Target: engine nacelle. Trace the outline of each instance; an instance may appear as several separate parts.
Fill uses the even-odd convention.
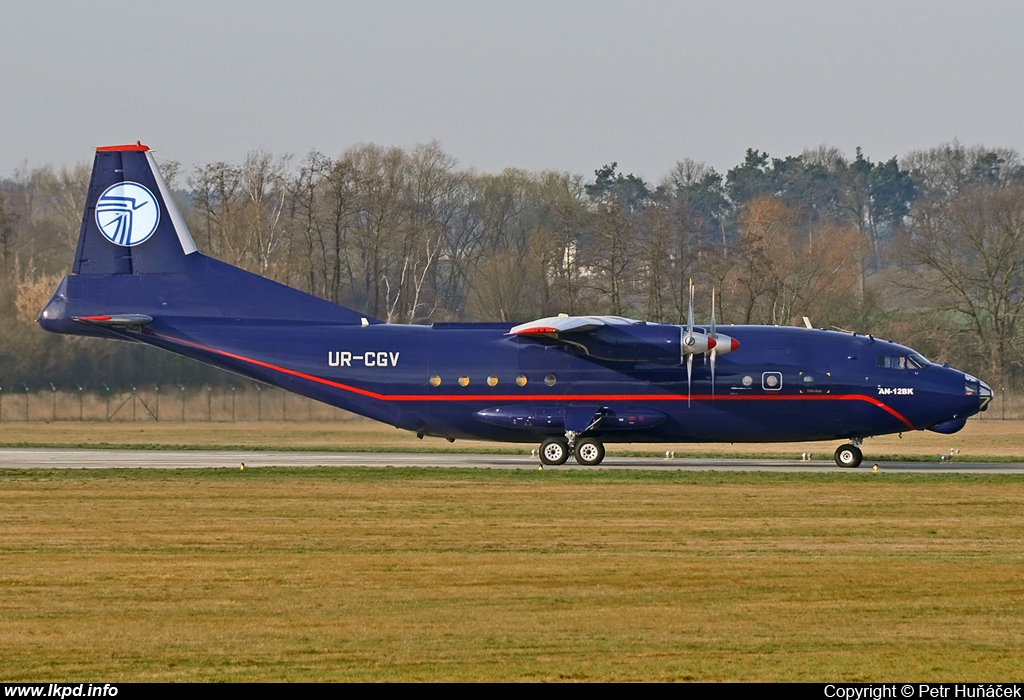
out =
[[[625,325],[611,325],[598,328],[592,332],[573,337],[571,341],[566,337],[563,341],[573,343],[584,349],[589,356],[598,359],[621,362],[642,362],[673,365],[679,364],[681,355],[681,336],[678,326],[663,324],[638,323]]]

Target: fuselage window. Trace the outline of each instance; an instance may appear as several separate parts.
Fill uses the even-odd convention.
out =
[[[463,387],[468,385],[470,381],[468,376],[462,375],[464,376],[460,376],[458,380],[458,384]]]
[[[547,386],[554,386],[556,382],[556,377],[550,374],[545,377],[544,382]]]
[[[441,384],[441,378],[436,375],[429,377],[429,385],[436,387]]]
[[[765,390],[781,390],[782,378],[781,372],[764,372],[762,376],[762,388]]]
[[[521,387],[527,385],[527,379],[525,375],[520,375],[516,377],[515,383]]]
[[[492,387],[497,385],[498,383],[498,377],[492,375],[487,377],[487,384]]]

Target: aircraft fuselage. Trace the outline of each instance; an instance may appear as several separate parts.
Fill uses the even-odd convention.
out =
[[[60,310],[49,306],[40,321],[48,330],[130,339],[182,354],[335,406],[424,435],[531,443],[570,430],[582,432],[599,411],[605,416],[589,433],[607,442],[757,442],[846,439],[929,428],[978,413],[986,400],[981,383],[957,370],[932,363],[919,367],[905,359],[915,354],[907,347],[866,336],[834,331],[765,326],[725,326],[720,329],[740,342],[739,350],[719,358],[713,387],[706,357],[697,356],[689,389],[683,363],[625,362],[589,357],[583,348],[509,335],[511,324],[357,325],[326,321],[177,315],[143,292],[139,284],[123,308],[152,314],[154,321],[136,329],[102,328],[71,320],[101,311],[75,290],[86,283],[82,278],[68,277]],[[118,298],[96,286],[120,286],[122,279],[113,276],[88,282],[96,299]],[[166,287],[168,279],[148,278]]]

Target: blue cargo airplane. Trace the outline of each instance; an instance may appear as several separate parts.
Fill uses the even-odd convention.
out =
[[[908,347],[854,333],[793,327],[738,326],[694,325],[692,286],[689,320],[685,326],[642,322],[619,317],[561,315],[518,325],[491,323],[436,323],[431,326],[388,324],[200,254],[147,147],[140,144],[98,148],[71,275],[65,277],[39,317],[40,326],[51,332],[140,342],[176,353],[417,433],[439,437],[539,443],[542,463],[560,465],[571,456],[586,466],[602,462],[605,443],[744,442],[848,440],[834,452],[839,467],[857,467],[862,459],[861,442],[864,437],[922,429],[951,434],[963,427],[968,417],[986,409],[994,392],[981,380],[944,365],[933,364]]]

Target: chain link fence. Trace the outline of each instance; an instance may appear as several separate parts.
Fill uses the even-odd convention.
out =
[[[224,387],[197,387],[178,385],[151,385],[134,387],[130,390],[113,390],[105,386],[99,388],[79,387],[71,391],[51,385],[36,388],[23,383],[0,387],[0,422],[29,422],[84,421],[139,422],[149,421],[182,422],[327,421],[350,418],[352,413],[273,387],[250,383]]]

